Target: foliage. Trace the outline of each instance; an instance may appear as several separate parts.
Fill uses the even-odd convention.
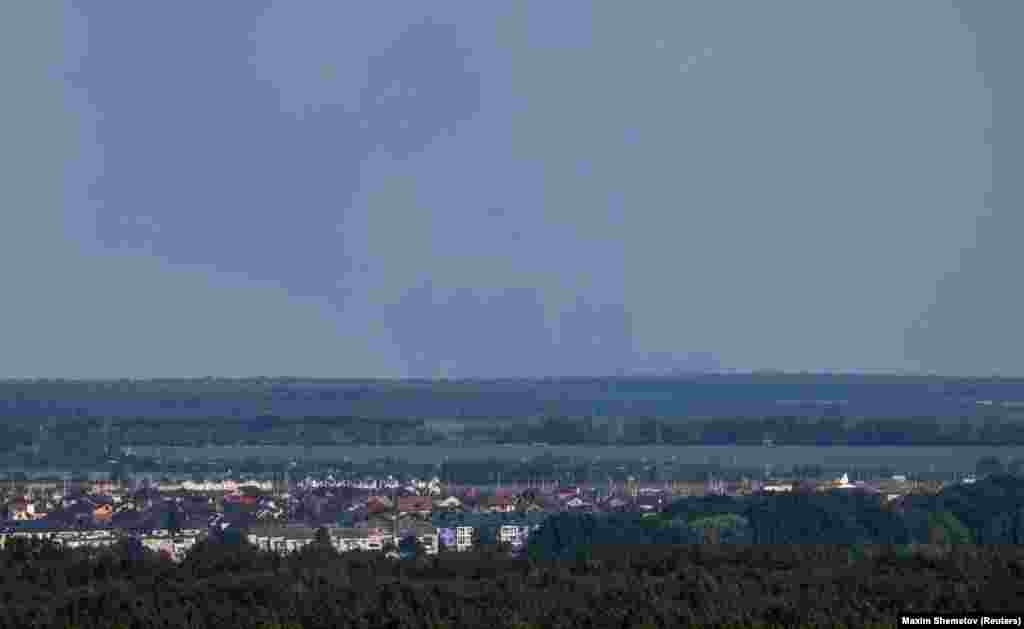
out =
[[[715,515],[696,519],[690,522],[690,526],[699,530],[707,528],[726,529],[740,529],[749,525],[748,519],[740,515],[731,513]]]
[[[998,457],[994,456],[986,456],[980,458],[976,464],[976,471],[977,475],[982,477],[1002,474],[1006,472],[1005,467]]]
[[[397,549],[402,558],[414,559],[423,556],[424,552],[422,543],[413,535],[407,535],[400,538]]]
[[[967,544],[972,543],[972,536],[970,530],[952,513],[948,511],[941,511],[930,515],[930,525],[939,531],[939,535],[944,542],[950,544]]]
[[[182,564],[124,555],[126,548],[98,551],[62,549],[47,543],[18,539],[0,553],[0,627],[188,627],[343,628],[352,627],[475,628],[740,626],[744,627],[891,626],[897,610],[961,611],[967,609],[1005,610],[1024,595],[1024,548],[957,545],[943,555],[930,554],[925,547],[908,552],[897,547],[806,545],[783,546],[626,544],[585,546],[574,557],[556,560],[486,559],[478,553],[453,553],[425,562],[392,562],[368,553],[326,555],[317,563],[301,552],[284,557],[212,541],[195,548]]]
[[[317,546],[321,548],[331,548],[332,546],[330,535],[326,527],[318,527],[315,532],[314,543]]]
[[[542,527],[531,538],[529,554],[535,558],[574,558],[577,548],[611,544],[722,543],[800,544],[817,543],[904,546],[911,544],[1024,544],[1024,479],[1004,475],[991,477],[974,484],[953,486],[937,495],[913,495],[892,506],[879,495],[847,491],[738,498],[719,496],[682,499],[668,505],[663,512],[648,518],[632,514],[558,514],[547,519]]]

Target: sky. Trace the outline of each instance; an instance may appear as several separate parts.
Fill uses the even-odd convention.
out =
[[[1012,30],[1021,2],[677,2],[558,2],[340,3],[327,0],[103,3],[47,0],[3,5],[0,27],[0,378],[66,378],[244,376],[391,377],[508,377],[724,370],[871,371],[1024,375],[1018,283],[1021,188],[1021,90],[1011,60],[1024,57]]]

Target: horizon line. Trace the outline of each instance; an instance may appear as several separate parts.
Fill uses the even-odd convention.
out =
[[[167,382],[305,382],[428,383],[547,382],[565,380],[667,380],[709,377],[779,377],[832,378],[852,377],[861,378],[893,378],[953,380],[1024,380],[1024,375],[988,374],[945,374],[933,372],[893,371],[791,371],[771,369],[752,370],[725,370],[677,371],[642,373],[625,373],[601,375],[487,376],[431,377],[381,376],[305,376],[287,375],[207,376],[87,377],[34,376],[0,378],[0,384],[77,383],[131,383],[136,384]]]

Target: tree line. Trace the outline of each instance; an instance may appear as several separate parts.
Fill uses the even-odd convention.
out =
[[[775,416],[760,418],[625,418],[620,425],[614,420],[602,419],[552,417],[534,424],[523,422],[491,429],[490,433],[496,441],[511,443],[544,442],[554,444],[604,443],[643,444],[661,443],[676,445],[761,445],[767,442],[777,445],[857,445],[1024,445],[1024,421],[997,414],[988,416],[942,419],[934,417],[878,418]]]
[[[524,418],[497,423],[480,420],[464,421],[463,437],[505,443],[587,444],[754,445],[857,445],[1024,445],[1024,422],[1016,417],[994,414],[956,418],[916,417],[873,418],[778,416],[758,418],[724,417],[706,419],[633,417],[618,420],[604,417],[578,418],[552,416],[535,423]],[[430,445],[447,439],[421,419],[338,416],[282,417],[267,413],[251,417],[215,417],[184,419],[138,418],[110,420],[109,435],[105,431],[106,419],[84,416],[57,421],[49,431],[51,440],[96,441],[99,445],[108,436],[112,444],[186,446],[249,444],[300,445],[378,444],[385,445],[411,444]],[[39,419],[20,421],[10,419],[0,424],[0,451],[31,444],[38,436]]]
[[[530,553],[535,557],[574,557],[588,552],[592,547],[612,544],[651,545],[703,543],[776,545],[811,544],[831,544],[853,546],[890,546],[904,553],[913,553],[915,548],[932,544],[1024,545],[1024,478],[998,474],[973,484],[954,485],[937,494],[912,494],[892,502],[880,494],[843,490],[740,497],[712,495],[679,499],[654,514],[557,514],[547,519],[530,541]]]
[[[63,550],[42,541],[17,540],[0,552],[0,629],[29,627],[127,629],[156,627],[293,629],[407,627],[416,629],[583,627],[607,628],[714,627],[895,627],[899,613],[919,612],[1008,611],[1024,596],[1024,554],[1019,547],[956,545],[943,552],[919,552],[905,556],[886,546],[855,555],[839,545],[754,545],[710,544],[633,546],[626,544],[598,545],[586,556],[552,560],[504,557],[487,551],[390,560],[378,554],[336,553],[325,543],[316,543],[284,558],[241,543],[211,538],[196,546],[180,564],[128,542],[106,550]]]

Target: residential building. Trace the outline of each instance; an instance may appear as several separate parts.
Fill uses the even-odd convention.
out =
[[[372,514],[376,514],[393,511],[394,503],[386,497],[373,495],[367,498],[366,503],[367,511]]]
[[[262,550],[277,552],[282,554],[295,551],[313,542],[315,538],[315,530],[306,526],[267,524],[260,524],[250,527],[247,537],[248,541]]]
[[[569,487],[558,490],[556,493],[557,500],[565,501],[569,500],[580,495],[581,490],[576,487]]]
[[[109,480],[105,480],[92,483],[90,489],[91,493],[101,495],[109,495],[118,489],[118,484]]]
[[[48,540],[60,545],[74,548],[81,547],[91,547],[95,548],[113,545],[122,538],[122,533],[108,529],[70,529],[43,521],[27,521],[19,522],[0,530],[0,549],[4,546],[9,539],[22,538]]]
[[[388,517],[372,517],[369,519],[359,524],[358,528],[364,528],[371,532],[371,534],[392,537],[396,527],[395,519]]]
[[[398,500],[398,511],[400,515],[415,515],[421,517],[429,517],[434,507],[433,500],[428,496],[401,496]]]
[[[26,521],[36,519],[36,506],[34,502],[29,500],[20,499],[12,502],[9,507],[12,519],[19,521]]]
[[[427,554],[437,554],[439,545],[438,532],[434,526],[427,522],[409,518],[404,518],[396,523],[396,534],[393,541],[397,545],[402,538],[411,535],[415,537],[420,543]]]
[[[593,507],[592,503],[588,502],[577,496],[572,498],[565,503],[565,506],[572,511],[584,511]]]
[[[509,544],[514,548],[519,548],[524,546],[533,527],[524,522],[503,524],[499,529],[498,534],[498,542]]]
[[[530,513],[520,514],[463,512],[465,513],[435,513],[431,523],[440,529],[454,530],[455,550],[469,550],[475,533],[484,544],[505,541],[510,544],[517,537],[524,542],[531,531],[536,530],[550,514],[546,513]],[[514,532],[512,528],[502,530],[505,526],[518,527],[519,533]]]
[[[96,506],[93,512],[93,518],[95,522],[103,524],[110,524],[114,510],[112,504],[101,504]]]
[[[339,552],[358,551],[381,551],[391,535],[382,535],[365,528],[335,527],[328,530],[332,544]]]
[[[699,481],[676,481],[671,484],[672,493],[680,497],[703,496],[707,493],[707,484]]]
[[[661,510],[663,500],[660,496],[652,495],[640,495],[634,499],[634,505],[636,510],[642,513],[653,513]]]
[[[175,532],[161,529],[157,529],[137,536],[143,546],[157,552],[165,553],[173,560],[179,560],[202,538],[202,532],[196,529],[191,529]]]
[[[451,511],[460,511],[463,507],[463,503],[455,496],[451,496],[439,501],[434,506],[439,509]]]
[[[438,534],[439,544],[446,548],[457,551],[465,551],[471,549],[473,544],[474,527],[463,525],[461,526],[449,526],[438,528]]]
[[[625,499],[613,496],[602,503],[601,505],[604,510],[614,512],[627,510],[629,506],[629,502]]]
[[[471,549],[473,546],[473,539],[474,527],[464,525],[455,527],[455,547],[457,551],[463,551]]]
[[[487,510],[493,513],[513,513],[516,509],[516,502],[515,497],[506,495],[500,495],[496,496],[493,496],[487,504]]]

